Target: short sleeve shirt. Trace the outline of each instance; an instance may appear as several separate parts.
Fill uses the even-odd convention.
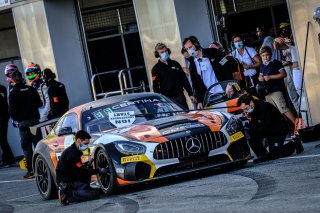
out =
[[[281,70],[285,71],[283,66],[281,62],[277,60],[272,60],[268,65],[262,64],[261,68],[260,73],[265,76],[270,75],[275,75],[279,74]],[[272,94],[272,92],[283,91],[284,85],[283,79],[277,79],[275,80],[273,79],[266,82],[269,90]]]
[[[258,54],[254,48],[250,47],[245,47],[245,51],[244,51],[243,55],[239,55],[241,54],[236,50],[235,50],[230,54],[234,57],[238,59],[240,63],[244,63],[248,65],[253,65],[253,61],[252,61],[254,57]],[[244,69],[244,75],[247,76],[252,76],[256,74],[256,69]]]

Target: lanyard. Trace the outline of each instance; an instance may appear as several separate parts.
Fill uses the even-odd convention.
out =
[[[202,60],[201,58],[198,59],[199,67],[200,71],[201,79],[203,79],[203,72],[201,68],[201,64]]]

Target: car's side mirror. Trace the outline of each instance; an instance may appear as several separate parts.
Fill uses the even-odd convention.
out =
[[[72,128],[70,127],[64,127],[60,129],[58,133],[58,136],[72,134],[73,132],[72,133]]]

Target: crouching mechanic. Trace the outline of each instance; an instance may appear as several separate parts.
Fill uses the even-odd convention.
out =
[[[248,132],[249,136],[249,144],[253,151],[257,157],[254,161],[256,163],[288,156],[294,153],[296,147],[293,141],[291,141],[284,145],[285,140],[287,135],[289,131],[287,121],[286,123],[285,117],[281,114],[279,110],[271,104],[267,102],[259,100],[255,100],[250,94],[245,94],[240,96],[237,103],[243,111],[249,120],[249,128]],[[269,147],[269,153],[266,149],[260,140],[266,137]]]
[[[56,175],[58,187],[58,193],[59,203],[62,205],[67,205],[72,202],[81,202],[96,199],[100,197],[101,191],[90,187],[91,176],[95,174],[106,175],[108,171],[106,168],[93,169],[90,161],[82,164],[81,157],[84,150],[88,149],[89,141],[91,137],[86,131],[81,130],[76,133],[75,138],[75,142],[63,152],[57,166],[56,171]]]

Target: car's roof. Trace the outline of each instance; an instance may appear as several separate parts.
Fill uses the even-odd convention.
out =
[[[134,99],[139,98],[146,98],[152,96],[160,96],[160,94],[156,93],[149,92],[146,92],[142,93],[134,93],[121,95],[113,96],[101,99],[94,101],[89,102],[79,106],[73,108],[68,111],[69,112],[82,113],[80,112],[87,109],[91,109],[106,105],[112,104],[125,101]]]

